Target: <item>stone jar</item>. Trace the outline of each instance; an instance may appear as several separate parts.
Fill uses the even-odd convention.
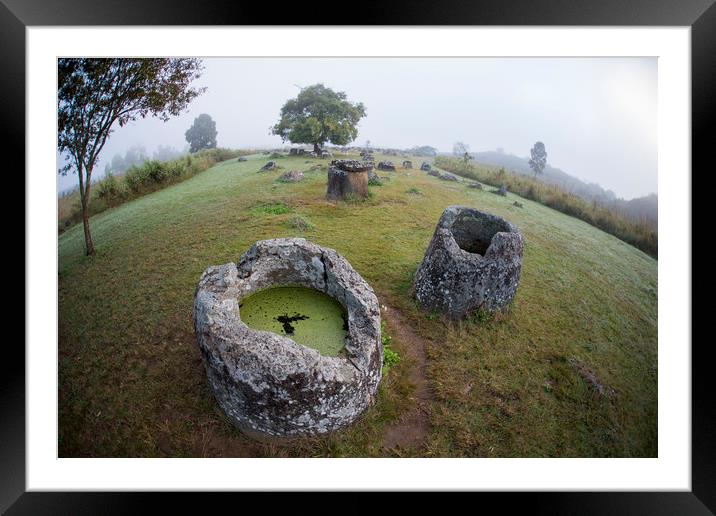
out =
[[[194,322],[196,335],[209,383],[219,404],[227,415],[244,433],[259,439],[288,437],[329,432],[350,424],[374,401],[380,380],[383,360],[379,305],[373,290],[342,256],[334,250],[316,245],[301,238],[280,238],[257,242],[235,263],[209,267],[202,275],[197,288],[194,303]],[[317,350],[300,345],[288,337],[271,332],[251,329],[242,322],[239,306],[242,299],[255,292],[275,286],[301,286],[322,291],[337,300],[347,312],[348,330],[343,351],[337,356],[323,356]]]
[[[420,306],[425,310],[443,313],[454,319],[462,318],[479,308],[491,311],[503,309],[511,303],[517,290],[521,273],[523,250],[523,236],[512,223],[494,215],[464,206],[450,206],[443,212],[422,262],[417,271],[414,285],[416,298]]]
[[[330,163],[328,170],[328,174],[326,198],[330,200],[346,199],[352,196],[356,198],[367,198],[368,194],[368,172],[373,168],[371,163],[365,161],[349,160],[335,160]]]

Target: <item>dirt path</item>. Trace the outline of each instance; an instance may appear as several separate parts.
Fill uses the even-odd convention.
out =
[[[403,351],[410,363],[409,379],[416,388],[411,399],[412,407],[402,415],[398,421],[388,426],[383,441],[382,447],[384,451],[389,451],[399,455],[402,450],[413,452],[421,452],[424,448],[430,427],[429,414],[429,408],[431,397],[426,371],[427,360],[426,355],[427,341],[413,331],[410,324],[398,310],[391,306],[385,305],[387,309],[383,311],[389,334],[396,340],[404,344]]]

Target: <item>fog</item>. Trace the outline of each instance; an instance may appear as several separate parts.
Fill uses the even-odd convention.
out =
[[[332,89],[345,92],[349,100],[365,104],[367,116],[359,123],[359,135],[354,144],[363,145],[368,139],[373,147],[405,148],[426,144],[448,153],[456,141],[466,142],[473,152],[502,148],[507,153],[526,157],[535,141],[545,142],[549,164],[588,182],[594,182],[626,199],[657,192],[657,58],[213,58],[204,60],[205,70],[196,84],[208,88],[182,115],[165,123],[155,119],[144,119],[115,130],[107,141],[94,175],[99,176],[113,156],[135,146],[144,146],[150,156],[159,145],[186,148],[184,133],[200,113],[207,113],[216,121],[218,146],[233,148],[282,146],[281,138],[268,134],[284,102],[299,93],[299,88],[320,82]],[[57,178],[60,191],[76,185],[78,178],[74,174]]]

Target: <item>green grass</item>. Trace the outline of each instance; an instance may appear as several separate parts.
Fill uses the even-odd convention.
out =
[[[256,240],[299,235],[340,252],[374,288],[380,302],[398,308],[418,334],[429,341],[427,371],[433,397],[429,407],[431,428],[422,456],[657,456],[657,262],[652,257],[584,222],[508,192],[507,198],[443,181],[418,170],[399,172],[364,201],[331,203],[325,200],[325,167],[310,169],[326,162],[298,157],[277,159],[282,167],[307,173],[300,183],[275,182],[281,171],[255,173],[269,157],[257,155],[244,162],[226,161],[188,180],[101,213],[90,220],[97,254],[86,258],[81,224],[59,236],[59,456],[382,456],[382,433],[410,407],[409,359],[394,363],[381,383],[378,400],[352,427],[333,435],[304,439],[287,446],[258,444],[239,434],[220,411],[209,389],[193,332],[192,305],[197,282],[205,267],[237,260]],[[526,239],[521,283],[510,312],[494,317],[476,317],[456,324],[418,310],[411,297],[411,282],[443,209],[452,203],[469,205],[505,217],[520,228]],[[617,394],[598,398],[573,364],[579,363]],[[411,343],[392,338],[391,347],[402,357]],[[296,218],[310,222],[310,232]],[[517,199],[524,208],[511,205]]]

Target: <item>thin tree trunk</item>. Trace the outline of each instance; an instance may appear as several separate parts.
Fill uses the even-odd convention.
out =
[[[94,247],[90,231],[89,218],[89,201],[90,191],[91,169],[87,169],[86,184],[83,184],[83,173],[81,166],[78,169],[82,210],[83,225],[86,247],[86,255],[89,256],[94,254]]]
[[[321,149],[318,143],[314,143],[314,153],[317,153],[315,154],[320,155],[321,151]]]
[[[89,217],[88,202],[82,201],[82,216],[84,229],[84,233],[86,246],[86,253],[88,256],[94,254],[94,247],[90,231],[89,221]]]

